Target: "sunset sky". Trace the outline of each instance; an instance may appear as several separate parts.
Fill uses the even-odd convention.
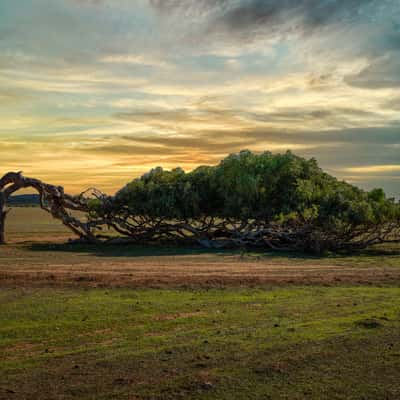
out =
[[[13,170],[23,170],[26,175],[40,178],[50,183],[61,184],[72,194],[94,185],[111,194],[134,177],[158,165],[168,168],[180,166],[188,171],[201,164],[213,164],[228,154],[243,149],[283,152],[289,149],[305,157],[315,157],[328,172],[365,188],[382,187],[391,195],[400,196],[400,0],[0,0],[0,174]]]

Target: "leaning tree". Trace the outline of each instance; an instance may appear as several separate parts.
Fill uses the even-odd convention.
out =
[[[117,193],[106,208],[101,200],[91,204],[93,215],[129,240],[141,243],[168,241],[199,244],[208,247],[261,247],[276,250],[292,250],[317,252],[364,248],[370,245],[400,241],[400,204],[393,199],[388,199],[380,188],[367,192],[345,182],[340,181],[324,172],[314,159],[307,160],[288,152],[284,154],[274,154],[267,152],[260,154],[244,151],[227,157],[215,166],[202,166],[188,173],[179,168],[169,171],[157,168],[128,184]]]
[[[95,243],[99,242],[93,232],[94,228],[93,223],[87,218],[80,219],[72,213],[75,212],[81,212],[88,214],[90,209],[89,205],[93,197],[99,199],[106,199],[104,195],[95,189],[91,189],[76,196],[72,196],[65,193],[63,187],[52,185],[45,183],[40,180],[23,176],[21,172],[9,172],[0,179],[0,244],[6,243],[5,230],[6,217],[9,211],[7,207],[7,202],[12,195],[21,189],[32,188],[38,192],[40,200],[40,205],[42,209],[49,213],[55,218],[59,220],[73,232],[81,238],[83,238],[87,241]]]
[[[36,179],[26,178],[20,173],[8,173],[0,181],[0,239],[4,242],[4,223],[7,212],[6,202],[10,195],[22,188],[30,187],[36,189],[40,196],[40,206],[62,222],[83,240],[92,243],[139,243],[143,244],[167,242],[194,244],[212,248],[233,247],[260,247],[276,250],[317,252],[360,249],[374,244],[400,242],[400,204],[395,199],[387,198],[381,188],[368,192],[333,177],[323,171],[314,159],[307,160],[288,152],[284,154],[274,154],[267,152],[260,154],[244,151],[227,157],[215,166],[202,166],[186,174],[180,167],[170,171],[156,168],[129,183],[111,198],[93,188],[76,196],[66,195],[62,187],[46,184]],[[78,218],[76,211],[83,212],[83,217]]]

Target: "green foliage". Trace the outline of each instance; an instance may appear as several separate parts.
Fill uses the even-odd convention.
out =
[[[198,218],[204,216],[240,219],[256,219],[268,222],[280,222],[297,220],[311,222],[321,227],[342,228],[349,225],[368,225],[400,219],[400,206],[392,199],[387,199],[382,189],[365,192],[345,182],[341,182],[321,170],[315,159],[307,160],[288,152],[274,155],[268,152],[257,154],[247,151],[242,151],[238,154],[233,154],[224,159],[215,167],[202,166],[186,174],[180,167],[168,172],[159,167],[131,182],[118,193],[114,201],[117,206],[127,206],[132,214],[168,218]]]

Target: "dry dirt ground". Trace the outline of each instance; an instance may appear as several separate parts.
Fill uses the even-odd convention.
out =
[[[7,229],[9,244],[0,249],[0,286],[21,285],[28,282],[29,286],[48,285],[55,286],[76,285],[80,286],[175,287],[240,285],[253,286],[269,284],[338,284],[343,283],[362,284],[400,283],[400,248],[370,250],[361,254],[324,257],[267,253],[245,253],[238,251],[211,252],[200,249],[163,248],[126,246],[104,247],[73,245],[66,244],[73,237],[63,226],[38,208],[14,208],[10,214]]]
[[[369,257],[356,261],[352,258],[313,259],[257,254],[242,254],[225,252],[217,253],[208,253],[195,249],[189,254],[178,249],[132,248],[126,249],[122,248],[101,249],[88,247],[77,247],[73,245],[37,244],[13,244],[1,249],[0,256],[0,285],[20,285],[26,283],[30,285],[62,285],[149,287],[158,287],[243,285],[283,284],[292,283],[296,284],[379,283],[391,283],[400,282],[400,266],[390,264],[393,256],[383,256],[373,257],[372,264],[365,265]]]

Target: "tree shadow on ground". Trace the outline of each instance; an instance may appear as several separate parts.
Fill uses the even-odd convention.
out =
[[[382,246],[375,246],[364,250],[338,253],[328,253],[320,255],[300,252],[294,252],[274,251],[262,249],[209,249],[195,246],[149,245],[122,244],[116,245],[98,245],[75,243],[32,243],[25,246],[29,251],[44,252],[80,253],[100,257],[140,257],[173,256],[208,255],[212,255],[224,257],[231,256],[236,256],[245,260],[277,259],[311,260],[326,259],[352,259],[357,258],[359,259],[384,256],[387,257],[396,257],[400,256],[400,245]]]
[[[74,243],[59,243],[55,244],[51,243],[32,243],[26,246],[26,248],[31,251],[44,252],[58,252],[90,254],[100,257],[140,257],[163,256],[174,256],[197,255],[205,254],[228,255],[240,254],[240,250],[207,249],[199,247],[168,246],[164,245],[160,246],[150,245],[136,245],[132,244],[107,245],[78,244]]]

